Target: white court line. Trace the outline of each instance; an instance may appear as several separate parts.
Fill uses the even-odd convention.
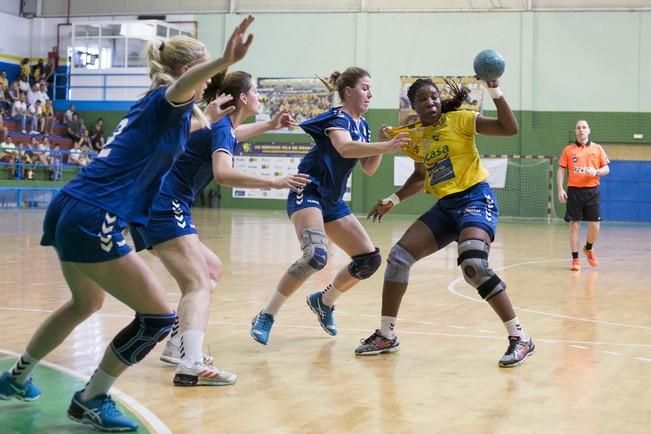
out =
[[[529,312],[552,317],[592,323],[597,324],[628,328],[647,330],[651,330],[651,327],[645,326],[627,324],[615,322],[596,320],[578,317],[543,311],[539,311],[531,309],[514,306],[516,310]],[[448,286],[448,292],[459,297],[478,303],[484,303],[483,299],[466,295],[459,292],[455,289],[456,284],[464,280],[463,276],[452,281]],[[496,271],[500,271],[520,266],[526,265],[547,263],[560,262],[564,262],[565,260],[556,259],[558,260],[547,260],[523,262],[509,265],[494,270]]]
[[[637,360],[648,362],[651,362],[651,359],[647,358],[640,357],[636,357]]]
[[[153,413],[138,401],[116,387],[111,387],[111,395],[117,397],[122,403],[146,422],[154,433],[167,434],[172,434],[171,430]],[[89,377],[65,367],[54,363],[41,360],[39,364],[86,382],[88,381]],[[20,357],[20,354],[0,348],[0,354],[4,354],[8,356],[12,356],[16,358]]]
[[[610,351],[602,350],[603,353],[615,356],[619,356],[622,354],[614,352]]]
[[[573,344],[569,344],[571,345],[567,345],[570,347],[580,349],[590,349],[590,347],[577,345]]]

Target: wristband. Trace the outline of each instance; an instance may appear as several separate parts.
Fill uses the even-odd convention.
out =
[[[397,206],[400,202],[400,198],[394,193],[393,192],[390,196],[384,199],[382,199],[381,203],[385,205],[389,203],[389,202],[392,203],[393,206]]]
[[[498,87],[493,88],[489,87],[487,87],[487,89],[492,99],[499,99],[503,97],[503,93],[501,89]]]

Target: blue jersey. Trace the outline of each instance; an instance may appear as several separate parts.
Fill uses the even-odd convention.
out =
[[[162,184],[164,177],[184,150],[189,134],[191,112],[193,105],[193,101],[180,105],[175,105],[168,101],[165,95],[167,87],[160,87],[150,92],[134,104],[118,125],[104,147],[93,161],[81,170],[78,176],[64,186],[62,190],[69,195],[116,215],[127,222],[143,226],[149,218],[149,209]]]
[[[353,141],[370,142],[370,133],[368,125],[365,119],[361,117],[358,122],[340,108],[339,106],[321,114],[300,124],[301,128],[314,139],[315,145],[305,156],[301,161],[298,167],[298,172],[310,175],[311,182],[310,187],[315,188],[321,196],[333,202],[341,200],[345,192],[347,181],[358,159],[342,157],[335,148],[327,135],[327,131],[331,129],[342,129],[348,131]]]
[[[156,212],[158,203],[163,203],[167,211],[169,199],[175,199],[190,207],[201,192],[213,180],[212,157],[215,152],[225,152],[232,156],[238,143],[235,134],[230,117],[226,116],[212,124],[210,129],[204,128],[192,133],[186,146],[186,150],[179,158],[168,175],[152,208],[152,212]]]

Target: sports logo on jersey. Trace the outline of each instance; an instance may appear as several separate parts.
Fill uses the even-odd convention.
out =
[[[575,155],[573,156],[572,157],[572,162],[575,163],[578,161],[578,157]]]
[[[108,253],[113,247],[112,234],[117,217],[111,215],[107,212],[101,226],[101,229],[98,235],[100,239],[100,248],[104,251]]]
[[[183,229],[187,226],[187,222],[185,220],[184,216],[183,211],[181,208],[180,203],[178,200],[174,199],[173,201],[172,199],[172,209],[176,223],[176,224],[179,228]]]

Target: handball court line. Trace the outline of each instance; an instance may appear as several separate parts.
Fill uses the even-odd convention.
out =
[[[152,432],[164,434],[172,434],[171,430],[154,414],[137,400],[116,387],[111,387],[111,395],[115,397],[148,425]],[[88,381],[89,377],[65,367],[48,361],[42,360],[39,364],[77,379],[81,380],[85,383]],[[19,358],[20,354],[0,348],[0,354],[5,355],[4,359],[10,357]]]

